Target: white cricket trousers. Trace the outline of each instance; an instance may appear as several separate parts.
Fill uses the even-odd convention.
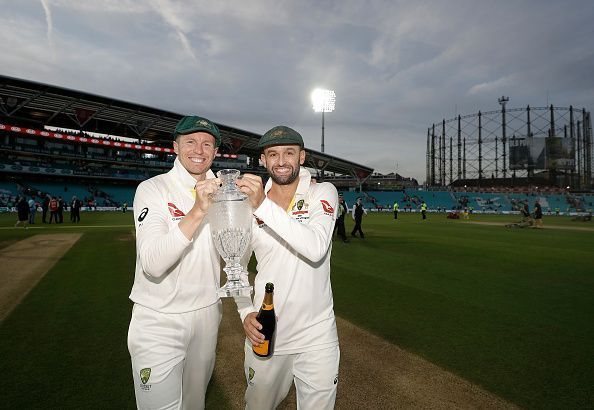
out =
[[[246,409],[251,410],[262,410],[275,409],[288,394],[291,384],[296,383],[297,409],[302,410],[329,410],[334,408],[337,389],[340,354],[340,350],[338,345],[324,349],[299,353],[283,355],[274,355],[269,358],[261,358],[255,355],[250,346],[246,344],[244,367],[248,386],[245,393]]]
[[[137,405],[138,409],[204,409],[206,390],[214,367],[218,328],[222,315],[222,306],[220,301],[210,306],[191,312],[176,314],[161,313],[136,304],[134,305],[128,335],[128,347],[131,357],[134,385]]]

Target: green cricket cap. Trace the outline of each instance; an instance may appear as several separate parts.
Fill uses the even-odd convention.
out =
[[[221,136],[218,127],[211,121],[205,118],[197,116],[184,116],[177,124],[173,133],[173,137],[174,139],[181,135],[185,135],[197,132],[205,132],[211,134],[215,139],[216,147],[220,146],[221,142]]]
[[[265,133],[260,139],[258,145],[259,149],[263,149],[270,146],[283,145],[299,145],[302,149],[304,146],[302,136],[296,131],[291,128],[284,126],[276,126]]]

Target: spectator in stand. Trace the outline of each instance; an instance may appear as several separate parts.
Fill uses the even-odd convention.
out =
[[[24,228],[28,228],[27,223],[28,225],[29,215],[29,205],[25,197],[20,197],[17,202],[17,207],[18,219],[15,225],[16,228],[20,225],[24,226]]]
[[[35,217],[37,209],[37,205],[33,196],[32,195],[28,202],[29,210],[29,224],[35,224]]]
[[[55,197],[51,197],[49,204],[50,218],[49,223],[51,224],[54,220],[57,224],[58,222],[58,209],[59,205],[58,201]]]
[[[47,223],[47,218],[46,220],[48,210],[49,208],[49,204],[51,199],[49,195],[47,194],[46,194],[43,200],[42,205],[42,223]]]

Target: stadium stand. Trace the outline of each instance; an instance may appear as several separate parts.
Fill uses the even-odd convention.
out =
[[[12,181],[50,191],[54,195],[64,194],[59,187],[69,186],[68,194],[75,193],[97,200],[97,205],[118,206],[123,202],[132,203],[133,193],[138,183],[154,175],[166,172],[171,168],[175,155],[172,149],[171,135],[182,114],[106,97],[16,78],[0,75],[0,172],[0,181]],[[234,168],[261,175],[265,173],[258,160],[260,152],[258,141],[261,135],[218,123],[223,140],[212,169]],[[308,148],[305,163],[318,176],[322,171],[329,175],[350,177],[354,185],[359,184],[374,172],[372,168]],[[19,193],[9,186],[3,194],[4,202],[10,202],[12,196]],[[39,182],[52,182],[56,185],[43,185]],[[395,177],[390,177],[384,183],[389,184]]]
[[[395,191],[391,192],[381,191],[358,192],[352,191],[342,191],[343,195],[349,208],[359,197],[363,198],[364,205],[367,209],[380,211],[385,210],[391,211],[394,201],[398,201],[401,211],[405,212],[409,210],[417,211],[424,200],[427,204],[430,211],[452,211],[470,208],[477,212],[496,213],[519,212],[520,207],[527,202],[531,210],[536,201],[539,201],[545,214],[553,214],[558,207],[561,214],[583,212],[591,212],[593,208],[594,195],[585,194],[579,195],[569,194],[554,194],[533,192],[529,194],[498,192],[463,192],[424,190],[417,190]]]

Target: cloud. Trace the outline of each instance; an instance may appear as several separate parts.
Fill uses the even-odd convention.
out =
[[[473,85],[468,91],[469,95],[484,93],[491,93],[492,96],[494,93],[498,93],[502,88],[506,88],[513,84],[512,76],[506,76],[500,78],[493,81],[484,82],[479,84]]]
[[[53,26],[52,19],[51,10],[47,1],[48,0],[40,0],[42,4],[45,14],[46,18],[47,30],[47,38],[49,49],[50,47],[52,61],[55,61],[56,58],[55,53],[55,46],[53,40]]]
[[[509,108],[545,104],[547,91],[553,104],[594,107],[594,82],[592,78],[594,39],[590,29],[594,11],[587,0],[567,3],[530,0],[503,5],[465,0],[417,2],[372,0],[363,3],[357,0],[299,1],[254,0],[249,2],[193,0],[40,0],[43,7],[37,2],[5,2],[0,17],[0,63],[4,74],[81,90],[177,112],[201,114],[228,125],[258,133],[278,124],[287,124],[303,132],[307,146],[320,149],[321,116],[313,112],[309,98],[311,90],[318,85],[336,90],[336,110],[326,116],[326,152],[389,173],[397,161],[399,173],[424,180],[425,166],[426,130],[431,124],[453,116],[498,109],[497,97],[510,96]]]
[[[188,30],[188,26],[184,22],[184,20],[178,17],[178,11],[174,6],[174,4],[167,0],[151,0],[151,3],[154,8],[162,17],[175,31],[183,48],[194,61],[194,62],[198,64],[198,60],[186,35],[184,32]]]

